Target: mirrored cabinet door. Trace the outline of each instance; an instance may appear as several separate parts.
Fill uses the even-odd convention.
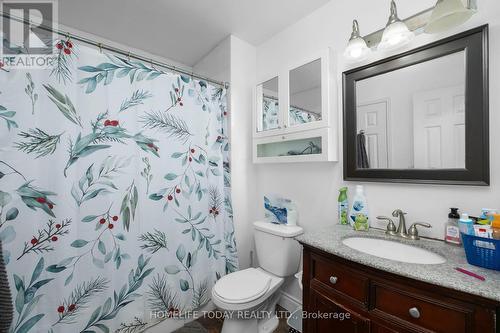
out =
[[[279,97],[279,81],[277,76],[268,80],[257,86],[257,116],[256,132],[262,132],[274,130],[281,128],[280,105],[278,95]]]
[[[298,126],[309,123],[318,122],[323,119],[322,86],[322,60],[320,58],[293,69],[289,73],[289,94],[288,127]]]

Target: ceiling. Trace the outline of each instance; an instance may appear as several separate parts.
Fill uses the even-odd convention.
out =
[[[180,62],[191,67],[228,35],[232,34],[254,45],[258,45],[285,28],[329,1],[329,0],[178,0],[84,0],[59,0],[59,20],[61,24],[123,44]]]

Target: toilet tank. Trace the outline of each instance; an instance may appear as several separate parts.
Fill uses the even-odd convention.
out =
[[[254,234],[257,257],[261,268],[279,277],[286,277],[295,274],[298,270],[301,258],[301,245],[293,238],[303,233],[303,228],[296,226],[289,226],[269,223],[269,222],[258,221],[254,223]]]

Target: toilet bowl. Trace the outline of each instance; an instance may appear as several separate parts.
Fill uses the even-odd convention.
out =
[[[271,332],[277,327],[278,321],[274,312],[278,299],[275,295],[275,293],[283,283],[284,279],[270,274],[259,268],[250,268],[224,276],[217,282],[212,291],[212,299],[214,303],[220,310],[224,311],[224,323],[222,333],[228,333],[232,332],[239,333],[264,333]]]
[[[225,312],[222,333],[271,333],[277,328],[279,321],[275,312],[276,305],[280,296],[279,289],[283,283],[285,277],[290,276],[297,272],[300,261],[300,244],[292,238],[303,232],[302,228],[296,226],[276,225],[265,222],[254,222],[256,251],[260,264],[260,268],[250,268],[229,274],[218,280],[212,290],[212,299],[217,308]]]

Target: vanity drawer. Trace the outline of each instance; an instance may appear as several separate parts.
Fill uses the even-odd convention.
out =
[[[373,282],[371,292],[372,296],[371,307],[371,312],[375,315],[384,319],[390,322],[395,322],[418,332],[435,332],[450,333],[471,332],[473,316],[473,309],[469,308],[464,305],[453,302],[453,303],[427,296],[420,291],[414,292],[408,288],[394,287]]]
[[[352,269],[336,261],[326,259],[323,257],[312,255],[312,286],[319,282],[323,288],[328,290],[335,295],[340,295],[359,306],[366,307],[368,306],[369,283],[369,278],[360,272]]]

